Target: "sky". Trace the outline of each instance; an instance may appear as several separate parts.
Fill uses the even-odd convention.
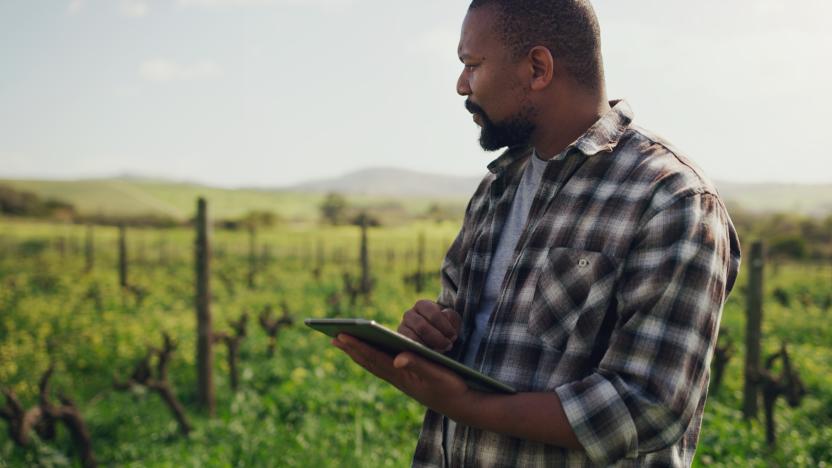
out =
[[[454,88],[461,66],[455,52],[468,0],[1,0],[0,5],[0,178],[79,178],[130,174],[200,182],[214,185],[278,187],[379,165],[463,176],[482,175],[495,154],[482,151],[477,144],[478,130]],[[637,123],[664,137],[699,164],[712,179],[742,182],[832,183],[829,143],[832,108],[832,29],[826,24],[832,15],[832,2],[825,0],[703,0],[692,2],[657,0],[598,0],[593,2],[601,24],[608,95],[628,100]]]

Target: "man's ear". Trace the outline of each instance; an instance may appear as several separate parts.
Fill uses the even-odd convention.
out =
[[[535,46],[528,52],[528,59],[532,69],[531,81],[530,86],[533,91],[539,91],[545,89],[553,81],[555,70],[555,63],[554,58],[551,52],[548,48],[541,46]]]

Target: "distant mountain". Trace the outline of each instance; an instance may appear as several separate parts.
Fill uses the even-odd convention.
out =
[[[310,181],[285,188],[289,191],[318,193],[335,192],[351,195],[358,195],[404,197],[417,196],[442,198],[465,199],[471,195],[480,181],[481,177],[459,177],[434,174],[394,168],[372,168],[352,172],[340,177]],[[832,215],[832,184],[741,183],[721,181],[717,181],[716,185],[723,198],[730,203],[752,212],[789,212],[815,216]]]
[[[204,197],[208,200],[210,217],[227,218],[240,216],[251,210],[263,210],[277,212],[288,218],[303,217],[317,214],[317,206],[323,197],[315,194],[297,194],[278,191],[266,191],[251,189],[230,189],[213,187],[193,183],[168,181],[142,177],[116,177],[75,180],[24,180],[16,179],[0,180],[0,184],[7,185],[15,189],[32,192],[44,198],[56,198],[72,203],[80,213],[88,215],[129,216],[150,215],[163,216],[184,220],[194,215],[197,197]]]
[[[118,177],[75,180],[42,180],[0,179],[0,183],[21,190],[33,192],[45,198],[56,198],[70,202],[83,214],[130,215],[157,214],[184,220],[193,215],[197,196],[208,198],[212,217],[220,218],[236,217],[252,210],[273,211],[288,219],[317,219],[319,205],[327,192],[338,192],[347,196],[353,205],[369,207],[397,204],[411,214],[423,214],[431,204],[438,202],[446,206],[462,207],[480,182],[480,177],[458,177],[391,168],[372,168],[349,173],[340,177],[311,181],[287,187],[227,189],[199,184],[131,175]],[[730,203],[752,212],[786,212],[817,216],[832,215],[832,184],[755,184],[716,182],[720,193]]]
[[[343,194],[364,195],[376,196],[381,195],[401,197],[415,196],[420,197],[455,198],[466,198],[472,196],[482,177],[466,177],[442,175],[395,168],[370,168],[349,173],[339,177],[309,181],[285,188],[285,190],[303,192],[338,192]]]
[[[795,213],[813,216],[825,216],[832,215],[832,184],[795,184],[773,183],[741,183],[717,181],[716,185],[723,199],[751,212],[784,212]]]

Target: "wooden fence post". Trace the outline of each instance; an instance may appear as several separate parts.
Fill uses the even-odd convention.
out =
[[[426,250],[425,234],[423,230],[419,235],[418,241],[417,260],[417,284],[416,282],[417,293],[421,293],[423,290],[425,285],[424,282],[424,266]]]
[[[161,234],[157,241],[158,261],[159,265],[166,265],[168,260],[167,249],[167,245],[165,239]]]
[[[324,265],[324,248],[323,243],[319,238],[317,241],[315,258],[315,265],[312,271],[314,277],[316,281],[320,282]]]
[[[123,223],[119,225],[119,239],[118,243],[119,259],[119,283],[122,288],[126,288],[128,285],[128,261],[127,256],[126,233],[126,227]]]
[[[325,254],[323,241],[320,239],[317,240],[316,255],[316,268],[322,269],[324,265],[325,261]]]
[[[257,267],[256,240],[256,229],[253,225],[249,227],[249,268],[247,280],[248,288],[253,290],[255,287],[255,279]]]
[[[360,249],[360,263],[361,271],[360,290],[364,295],[368,295],[371,291],[372,287],[369,269],[369,262],[368,247],[367,232],[368,216],[365,212],[360,219],[361,238]]]
[[[61,234],[56,240],[56,247],[60,257],[62,261],[65,258],[67,249],[67,241],[65,236]]]
[[[762,320],[764,257],[762,242],[758,240],[752,244],[750,255],[750,269],[747,300],[746,337],[745,382],[743,409],[743,415],[745,419],[756,418],[758,413],[758,392],[761,351],[761,328]]]
[[[85,243],[85,270],[87,273],[91,272],[94,268],[94,229],[92,224],[87,225]]]
[[[213,381],[213,363],[212,342],[213,338],[211,314],[210,279],[210,232],[206,202],[204,198],[199,198],[197,204],[195,257],[196,273],[197,344],[198,402],[212,417],[215,412],[215,399]]]
[[[142,230],[140,239],[138,243],[137,255],[138,259],[138,263],[142,265],[147,265],[146,256],[146,231]]]

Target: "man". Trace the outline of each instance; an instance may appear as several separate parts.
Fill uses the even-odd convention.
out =
[[[481,130],[480,145],[487,150],[509,147],[494,162],[468,205],[461,230],[442,265],[442,291],[437,302],[421,301],[405,313],[398,331],[519,389],[516,395],[496,395],[471,390],[457,375],[407,352],[393,358],[349,336],[341,335],[332,342],[358,363],[428,407],[413,466],[577,466],[618,464],[624,466],[690,466],[702,419],[711,360],[723,304],[736,279],[740,256],[736,233],[716,190],[696,166],[663,140],[632,124],[632,113],[625,102],[606,102],[597,18],[587,0],[474,0],[464,20],[458,52],[464,67],[456,87]]]

